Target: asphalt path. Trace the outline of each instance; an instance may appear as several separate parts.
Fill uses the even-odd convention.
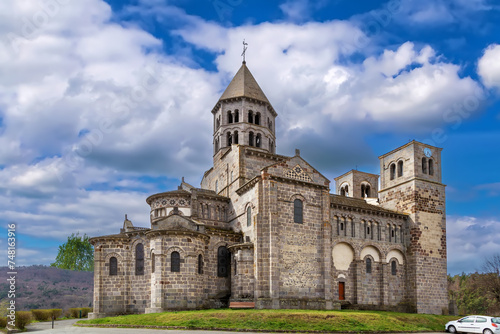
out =
[[[52,322],[42,322],[31,324],[27,327],[27,332],[37,334],[47,333],[62,334],[91,334],[95,333],[100,334],[100,333],[121,334],[141,334],[154,333],[158,334],[159,332],[169,334],[243,334],[241,333],[250,334],[272,334],[270,333],[240,332],[218,331],[188,330],[175,330],[153,329],[125,328],[106,328],[84,327],[73,326],[74,323],[81,319],[73,319],[69,320],[62,320],[54,322],[54,329],[52,329]],[[443,332],[438,333],[424,333],[427,334],[443,334]],[[413,334],[420,334],[418,333],[410,333]]]

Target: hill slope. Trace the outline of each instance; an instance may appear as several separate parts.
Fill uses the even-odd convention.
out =
[[[92,305],[93,293],[93,272],[83,272],[60,269],[55,267],[39,266],[17,267],[16,294],[16,300],[17,310],[56,308],[66,309],[74,307],[88,307]],[[9,271],[7,267],[0,267],[0,298],[6,299],[9,289],[9,285],[7,281],[7,272]]]

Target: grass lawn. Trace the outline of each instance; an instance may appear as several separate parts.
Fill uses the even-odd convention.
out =
[[[444,331],[444,324],[450,320],[457,319],[457,316],[445,316],[374,311],[351,311],[347,310],[337,311],[285,310],[233,310],[229,309],[215,310],[169,312],[150,314],[129,315],[79,321],[78,323],[83,325],[88,324],[115,325],[133,326],[137,325],[156,326],[175,326],[202,329],[244,329],[273,331],[277,330],[298,331],[328,331],[383,332]]]

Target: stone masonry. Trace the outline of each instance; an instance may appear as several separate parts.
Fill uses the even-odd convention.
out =
[[[229,307],[231,302],[253,302],[256,308],[334,309],[347,308],[389,310],[438,314],[447,313],[445,187],[441,182],[441,149],[413,141],[380,157],[380,187],[378,175],[352,170],[336,178],[332,194],[329,180],[302,158],[298,149],[293,157],[275,154],[276,143],[275,124],[277,113],[244,63],[213,109],[213,165],[203,176],[199,189],[183,181],[177,190],[151,195],[146,201],[150,208],[150,228],[136,227],[126,218],[119,234],[91,238],[95,251],[94,318],[117,314],[158,312],[173,310]]]

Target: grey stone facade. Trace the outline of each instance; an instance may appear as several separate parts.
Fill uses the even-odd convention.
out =
[[[446,272],[445,186],[441,182],[441,149],[413,141],[380,157],[380,187],[378,175],[353,170],[335,179],[335,186],[301,157],[299,151],[292,157],[275,154],[275,122],[277,114],[244,63],[212,111],[214,117],[213,166],[204,175],[199,189],[183,181],[177,190],[153,195],[146,199],[151,208],[151,228],[136,228],[127,218],[119,234],[92,238],[95,254],[94,317],[115,314],[159,312],[169,310],[227,307],[230,302],[254,302],[256,308],[285,308],[330,309],[349,308],[391,310],[440,314],[447,311]]]

